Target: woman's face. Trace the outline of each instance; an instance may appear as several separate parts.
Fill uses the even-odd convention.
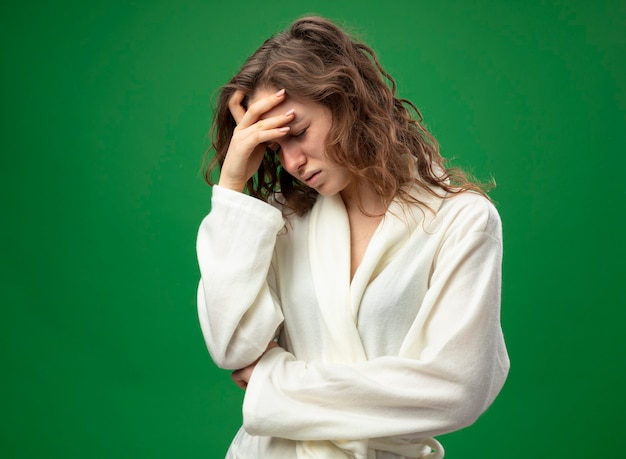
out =
[[[342,192],[351,182],[351,175],[347,168],[329,162],[325,153],[325,141],[332,124],[332,116],[330,110],[321,104],[291,98],[288,93],[284,101],[259,117],[263,119],[281,114],[293,109],[294,117],[286,126],[290,127],[289,131],[284,137],[272,142],[268,146],[277,152],[280,161],[285,170],[294,177],[325,196],[330,196]],[[276,89],[259,89],[253,94],[251,102],[260,98],[271,96],[275,93]]]

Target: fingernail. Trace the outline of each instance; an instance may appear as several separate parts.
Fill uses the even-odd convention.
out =
[[[286,112],[284,116],[290,116],[294,114],[295,110],[296,109],[290,109],[290,110]]]
[[[288,127],[283,127],[279,128],[279,131],[285,133],[283,132],[288,132],[290,129],[290,127],[286,126]]]
[[[283,95],[284,95],[285,91],[285,89],[282,89],[278,91],[275,95],[278,97],[279,97]]]

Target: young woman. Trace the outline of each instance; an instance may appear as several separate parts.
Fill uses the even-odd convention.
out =
[[[233,381],[246,390],[243,406],[244,425],[232,442],[227,458],[443,458],[443,447],[431,437],[470,425],[492,402],[504,383],[509,365],[500,325],[501,229],[499,215],[479,187],[468,181],[461,172],[446,169],[435,140],[421,124],[421,115],[412,104],[395,96],[395,82],[381,67],[373,51],[325,19],[312,17],[297,20],[288,30],[266,41],[222,90],[212,131],[214,159],[206,170],[209,183],[214,169],[220,167],[219,181],[213,188],[211,211],[201,224],[196,245],[202,278],[198,293],[198,315],[209,352],[218,366],[233,370]]]

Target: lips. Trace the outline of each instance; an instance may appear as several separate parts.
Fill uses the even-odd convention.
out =
[[[315,182],[321,171],[315,171],[305,175],[303,179],[309,186],[313,186]]]

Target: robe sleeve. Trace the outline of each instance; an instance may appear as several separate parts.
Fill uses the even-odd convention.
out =
[[[443,239],[434,265],[429,287],[418,314],[397,356],[385,356],[358,363],[335,364],[297,361],[293,355],[279,348],[269,351],[258,363],[249,382],[244,401],[244,427],[250,434],[274,436],[297,440],[339,440],[380,439],[384,445],[385,438],[408,441],[443,434],[472,424],[487,408],[500,390],[508,373],[509,363],[500,325],[500,296],[502,248],[499,217],[493,208],[482,220],[465,222],[460,216]]]
[[[270,341],[274,338],[283,318],[275,293],[271,263],[277,235],[285,224],[280,210],[255,198],[214,185],[212,199],[212,209],[201,223],[197,239],[197,253],[201,276],[198,289],[198,312],[200,324],[209,352],[217,365],[222,368],[231,369],[243,368],[257,359],[264,351]]]

